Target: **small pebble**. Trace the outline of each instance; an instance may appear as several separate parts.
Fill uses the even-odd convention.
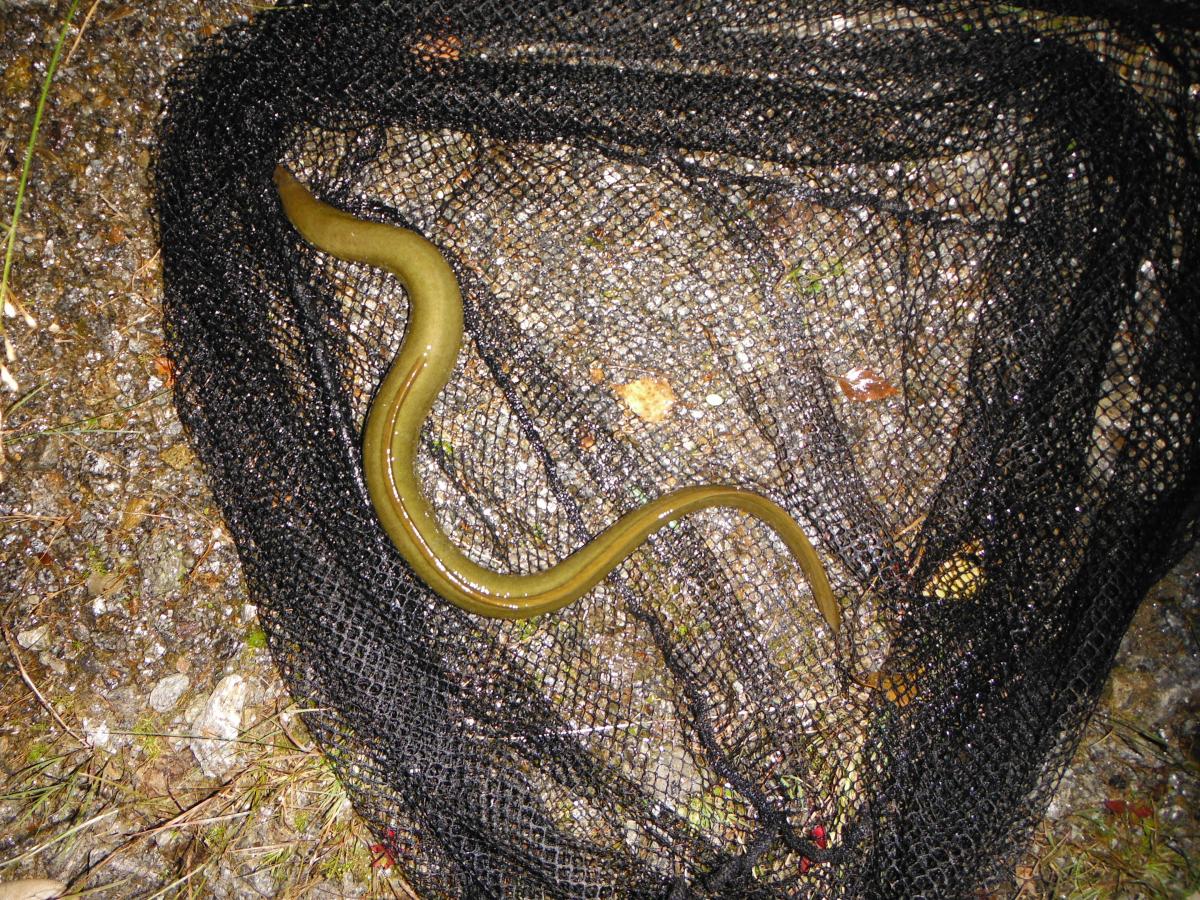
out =
[[[95,720],[88,717],[83,717],[82,724],[84,735],[89,745],[96,749],[107,749],[111,741],[111,731],[106,720]]]
[[[47,644],[47,640],[49,632],[49,623],[27,629],[19,632],[16,637],[18,643],[22,648],[30,650],[44,648]]]
[[[240,730],[243,708],[246,700],[247,686],[245,679],[239,674],[231,674],[221,679],[205,704],[203,709],[192,723],[191,732],[198,736],[190,741],[190,747],[202,770],[208,777],[219,778],[226,774],[237,762],[237,748],[236,739]]]
[[[164,713],[175,707],[190,685],[190,681],[187,675],[181,673],[168,676],[160,680],[151,692],[149,699],[149,704],[156,712]]]

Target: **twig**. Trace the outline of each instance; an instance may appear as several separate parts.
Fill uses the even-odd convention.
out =
[[[186,823],[206,805],[223,798],[227,799],[228,792],[234,788],[235,779],[187,807],[166,822],[132,834],[95,864],[76,875],[68,886],[70,888],[76,881],[92,878],[113,860],[126,852],[132,847],[152,835],[172,828],[179,827],[181,823]],[[173,885],[188,880],[198,869],[187,874]]]
[[[22,679],[32,692],[41,705],[45,708],[63,731],[71,736],[84,747],[90,747],[89,743],[68,726],[41,692],[28,673],[23,664],[17,644],[7,623],[2,626],[4,636]]]
[[[242,811],[183,821],[179,821],[179,815],[169,823],[148,828],[135,832],[130,836],[138,838],[159,833],[170,828],[177,829],[192,827],[205,826],[236,819],[242,819],[252,814],[253,810],[242,810]]]
[[[67,52],[63,64],[67,65],[76,51],[100,3],[100,0],[93,0],[92,4],[85,16],[78,33],[70,48]]]

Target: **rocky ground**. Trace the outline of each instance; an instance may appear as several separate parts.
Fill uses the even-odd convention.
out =
[[[62,61],[45,107],[17,234],[7,332],[14,354],[0,398],[5,457],[0,488],[0,709],[0,879],[45,875],[115,896],[409,896],[407,888],[352,814],[344,794],[310,745],[271,664],[230,540],[179,425],[170,397],[171,368],[161,348],[159,267],[150,214],[147,175],[165,73],[193,43],[254,8],[246,2],[85,3],[71,14],[67,3],[0,2],[0,210],[7,221],[18,193],[24,153],[55,42],[65,33]],[[1200,803],[1200,553],[1193,552],[1147,596],[1128,635],[1102,702],[1015,885],[1026,896],[1183,896],[1200,886]]]

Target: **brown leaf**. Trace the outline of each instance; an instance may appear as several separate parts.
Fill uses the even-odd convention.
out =
[[[862,682],[863,686],[875,691],[883,692],[888,701],[902,707],[916,699],[919,692],[919,680],[923,673],[923,668],[911,673],[892,673],[874,672],[867,675]]]
[[[838,385],[846,396],[853,401],[860,402],[874,401],[897,395],[898,391],[892,384],[870,369],[862,367],[850,368],[844,375],[837,378]]]
[[[159,454],[159,458],[170,467],[176,470],[181,470],[190,464],[194,458],[194,454],[186,444],[178,443]]]
[[[453,34],[443,35],[425,34],[412,48],[412,52],[421,59],[427,61],[439,60],[456,61],[461,57],[462,40]]]
[[[160,766],[151,764],[141,769],[136,771],[135,776],[139,790],[143,796],[156,797],[163,797],[168,796],[171,788],[167,775]]]
[[[970,541],[961,546],[954,556],[938,565],[923,588],[923,596],[943,600],[969,600],[975,596],[986,581],[986,574],[979,559],[984,546],[979,541]]]
[[[87,578],[86,587],[90,597],[111,597],[118,593],[127,579],[127,574],[123,572],[108,573],[104,572],[95,572]]]
[[[150,500],[145,497],[135,497],[128,501],[122,514],[119,525],[119,531],[128,532],[133,530],[146,518],[150,505]]]
[[[614,385],[613,390],[617,397],[637,416],[647,422],[660,422],[666,418],[676,399],[670,383],[664,380],[646,377],[638,379],[630,383]]]
[[[173,387],[175,382],[174,365],[170,358],[164,355],[156,356],[153,362],[155,375],[163,381],[165,386],[169,388]]]

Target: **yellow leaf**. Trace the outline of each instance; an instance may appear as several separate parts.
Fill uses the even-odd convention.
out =
[[[86,587],[90,597],[110,597],[117,594],[127,579],[127,574],[123,572],[106,573],[102,572],[95,572],[87,578]]]
[[[665,419],[676,400],[673,390],[669,382],[661,379],[649,378],[640,378],[630,383],[614,385],[613,390],[617,397],[637,416],[647,422],[659,422]]]
[[[892,673],[874,672],[867,675],[863,680],[862,685],[874,691],[883,692],[888,701],[902,707],[916,699],[919,693],[919,681],[924,672],[924,668],[919,668],[913,673]]]
[[[962,546],[955,555],[940,564],[935,570],[925,585],[922,592],[925,597],[947,600],[968,600],[975,596],[986,580],[985,572],[979,560],[979,555],[982,551],[982,545],[976,540]]]
[[[134,530],[146,517],[151,504],[149,499],[145,497],[134,497],[127,502],[119,523],[119,531],[128,532]]]
[[[170,467],[177,470],[181,470],[190,464],[194,458],[194,454],[186,444],[180,443],[174,445],[166,450],[159,454],[159,458]]]

